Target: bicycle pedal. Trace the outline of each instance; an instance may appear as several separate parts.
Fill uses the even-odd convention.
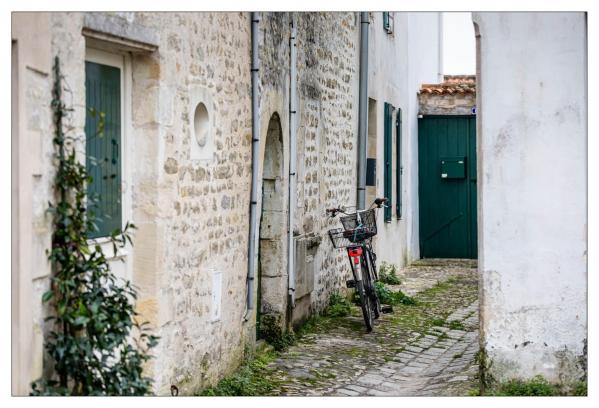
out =
[[[381,312],[385,314],[393,313],[393,307],[390,305],[382,305],[381,308]]]
[[[347,288],[354,288],[356,287],[355,280],[347,280],[346,283]]]

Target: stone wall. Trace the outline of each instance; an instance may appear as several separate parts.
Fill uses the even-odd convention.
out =
[[[52,197],[50,188],[53,176],[50,116],[51,57],[59,55],[70,91],[67,102],[73,106],[72,131],[82,137],[85,117],[85,71],[86,47],[122,56],[125,84],[125,117],[123,195],[123,218],[138,225],[133,245],[110,264],[139,288],[138,310],[161,338],[147,373],[155,378],[155,392],[168,395],[171,383],[185,395],[212,384],[237,368],[247,347],[253,348],[255,332],[255,311],[245,314],[251,150],[250,13],[52,13],[47,16],[50,41],[45,47],[46,67],[27,83],[28,112],[43,109],[38,118],[40,154],[34,192],[39,245],[31,246],[31,236],[21,235],[24,244],[36,250],[31,269],[39,271],[22,309],[31,311],[37,338],[20,353],[31,355],[36,370],[22,371],[20,393],[26,393],[29,381],[41,376],[44,313],[40,299],[48,284],[49,269],[42,251],[50,245],[49,219],[44,216],[45,203]],[[298,181],[294,233],[299,246],[310,254],[298,260],[298,280],[303,291],[289,320],[296,322],[325,307],[330,292],[338,290],[350,271],[343,251],[332,249],[325,232],[339,223],[325,219],[325,207],[354,203],[357,120],[358,48],[359,30],[356,13],[299,13],[298,18]],[[280,195],[278,224],[280,240],[271,268],[278,283],[279,311],[287,311],[287,188],[289,157],[289,13],[260,13],[260,116],[261,140],[259,172],[267,162],[266,136],[273,117],[279,118],[282,174],[275,190]],[[207,134],[196,135],[196,106],[204,103]],[[23,15],[23,26],[34,24],[31,15]]]
[[[419,113],[423,115],[468,115],[472,114],[472,110],[475,106],[476,102],[476,97],[475,93],[436,94],[420,93],[418,97],[420,106]]]

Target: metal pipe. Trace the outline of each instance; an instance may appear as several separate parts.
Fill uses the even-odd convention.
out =
[[[251,166],[252,170],[251,183],[250,208],[248,255],[247,294],[246,313],[243,320],[248,320],[250,312],[254,307],[254,301],[253,297],[256,261],[256,255],[257,215],[256,217],[257,205],[258,171],[259,149],[259,124],[260,120],[259,109],[259,97],[258,93],[259,79],[259,67],[258,46],[259,20],[256,13],[252,12],[251,15],[251,77],[252,107],[252,151]]]
[[[444,82],[443,63],[443,29],[444,31],[443,24],[443,12],[439,12],[438,15],[438,79],[439,83]]]
[[[359,117],[358,150],[358,156],[357,171],[358,175],[357,198],[357,205],[358,209],[365,209],[365,203],[367,144],[368,114],[368,46],[369,24],[369,12],[361,12],[360,59],[359,94]]]
[[[292,309],[295,305],[295,258],[294,235],[294,211],[296,204],[296,162],[297,158],[296,149],[296,125],[297,121],[296,86],[296,75],[297,51],[296,47],[297,27],[296,14],[292,12],[290,44],[290,82],[289,121],[289,186],[288,233],[288,284],[289,306]]]

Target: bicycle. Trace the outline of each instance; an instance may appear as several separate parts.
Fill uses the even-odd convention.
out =
[[[367,210],[358,210],[349,214],[344,207],[327,209],[326,212],[332,219],[340,213],[345,215],[340,218],[343,228],[332,229],[328,231],[329,236],[334,247],[346,249],[351,266],[354,279],[346,282],[347,288],[356,288],[360,299],[361,307],[367,331],[372,332],[374,320],[379,318],[381,311],[381,306],[375,288],[375,284],[378,279],[376,267],[376,255],[372,248],[371,239],[377,234],[376,209],[380,209],[388,199],[378,197]]]

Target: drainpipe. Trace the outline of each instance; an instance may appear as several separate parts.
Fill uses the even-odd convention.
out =
[[[254,301],[253,296],[256,260],[257,210],[258,165],[259,149],[259,120],[260,122],[259,109],[258,89],[259,83],[259,69],[258,46],[259,20],[256,13],[252,12],[251,15],[251,78],[252,108],[252,157],[251,167],[252,171],[251,184],[250,208],[248,255],[247,294],[246,313],[243,320],[248,321],[250,312],[254,307]]]
[[[443,12],[439,12],[438,15],[438,72],[438,80],[440,84],[444,81],[443,66]]]
[[[368,46],[369,24],[369,12],[361,12],[360,59],[359,96],[359,122],[358,145],[358,159],[357,168],[358,176],[357,199],[357,205],[358,209],[365,209],[366,166],[368,115]]]
[[[292,309],[295,305],[295,274],[294,219],[294,211],[296,204],[296,182],[297,178],[296,173],[296,123],[297,115],[296,92],[296,78],[297,74],[296,69],[297,51],[296,47],[297,27],[296,14],[292,13],[290,44],[290,74],[289,131],[290,156],[289,167],[289,194],[288,225],[288,284],[289,306]]]

